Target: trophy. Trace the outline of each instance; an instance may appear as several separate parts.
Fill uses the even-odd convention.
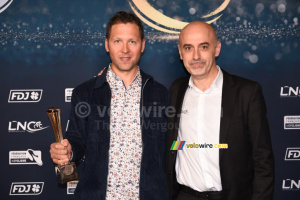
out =
[[[68,163],[58,166],[56,166],[56,170],[57,182],[61,184],[64,184],[70,181],[77,180],[78,180],[78,176],[76,166],[74,162],[68,162]],[[47,113],[50,120],[54,133],[56,141],[56,142],[60,143],[63,139],[62,133],[61,122],[60,112],[60,108],[52,108],[52,107],[47,110]]]

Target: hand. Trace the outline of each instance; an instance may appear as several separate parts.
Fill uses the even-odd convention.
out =
[[[52,143],[50,147],[50,152],[49,150],[52,159],[54,163],[59,164],[57,165],[61,165],[67,163],[68,163],[71,158],[71,155],[72,149],[71,145],[67,139],[63,139],[61,143]]]
[[[102,74],[106,67],[104,67],[98,74],[97,76],[103,75]],[[95,75],[94,77],[96,77]]]

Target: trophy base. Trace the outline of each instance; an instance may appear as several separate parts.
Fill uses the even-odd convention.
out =
[[[59,166],[57,166],[56,174],[57,178],[57,182],[60,184],[65,184],[70,181],[78,180],[78,175],[75,163],[73,162],[63,165]]]

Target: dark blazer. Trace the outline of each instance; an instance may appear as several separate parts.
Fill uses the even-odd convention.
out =
[[[231,75],[222,70],[223,74],[222,104],[222,111],[220,123],[220,144],[224,143],[228,143],[228,149],[220,149],[219,157],[222,188],[225,200],[272,200],[274,188],[274,160],[271,143],[270,133],[266,113],[266,107],[261,87],[257,82],[251,81],[237,76]],[[173,142],[177,140],[178,130],[180,118],[180,113],[183,101],[190,77],[185,77],[176,80],[172,85],[170,90],[171,104],[176,110],[176,115],[169,118],[169,129],[167,134],[166,149],[166,164],[169,195],[170,199],[176,199],[181,187],[177,182],[176,178],[175,165],[177,151],[169,150]]]

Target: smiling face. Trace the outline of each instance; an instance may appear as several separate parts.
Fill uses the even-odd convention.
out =
[[[219,54],[221,47],[221,43],[217,39],[214,29],[209,25],[203,22],[192,22],[185,27],[181,32],[179,39],[179,43],[178,48],[180,57],[183,61],[185,67],[190,74],[193,78],[198,79],[208,78],[216,74],[217,70],[215,59]]]
[[[112,69],[116,74],[124,72],[131,72],[137,70],[138,63],[140,59],[141,54],[144,50],[145,46],[145,39],[142,40],[140,35],[139,28],[136,24],[132,23],[120,23],[114,24],[111,28],[111,32],[109,38],[105,38],[105,49],[109,53],[112,63],[111,65]]]

